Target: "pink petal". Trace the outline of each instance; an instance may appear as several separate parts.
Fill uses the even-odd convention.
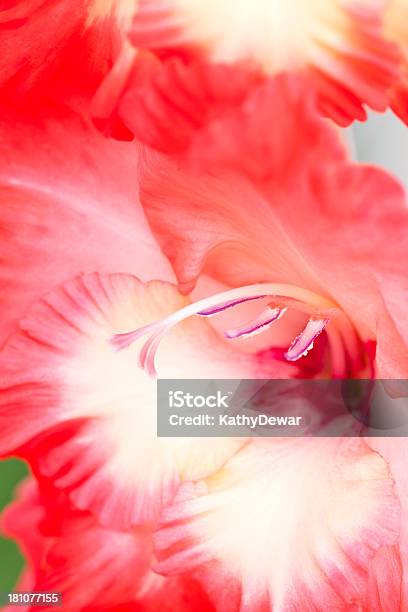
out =
[[[396,597],[395,576],[398,576],[398,565],[402,566],[403,574],[403,581],[400,587],[401,601],[401,610],[404,610],[408,605],[408,581],[405,569],[408,562],[408,528],[406,519],[408,511],[407,493],[408,489],[408,477],[406,468],[408,459],[408,446],[406,438],[383,438],[374,437],[366,439],[367,444],[382,456],[389,466],[390,475],[393,479],[395,483],[395,491],[400,501],[402,518],[401,525],[401,532],[399,540],[399,555],[391,562],[395,568],[395,572],[394,576],[390,576],[387,586],[389,585],[390,591],[387,598],[392,603]],[[379,560],[378,579],[384,585],[384,578],[380,579],[379,571],[390,573],[390,569],[386,569],[386,559],[384,560]],[[393,609],[400,609],[396,607]]]
[[[0,262],[0,282],[2,289],[0,308],[0,347],[15,328],[15,324],[33,301],[74,275],[93,271],[137,273],[142,279],[159,278],[171,278],[169,267],[151,235],[138,201],[138,188],[135,176],[137,169],[137,152],[133,144],[122,144],[104,139],[94,130],[84,127],[72,116],[67,115],[58,123],[50,120],[42,128],[30,126],[12,116],[5,117],[0,127],[0,152],[2,159],[0,174],[0,239],[2,246]]]
[[[67,283],[36,304],[21,325],[21,331],[13,337],[2,351],[0,367],[0,453],[18,450],[43,474],[60,488],[68,490],[72,501],[78,508],[95,512],[103,524],[121,528],[142,522],[156,520],[164,504],[170,500],[183,480],[202,477],[213,472],[242,444],[243,439],[221,438],[156,438],[156,384],[138,365],[138,345],[133,345],[126,351],[116,352],[108,341],[116,332],[137,328],[177,310],[186,302],[170,284],[155,282],[145,286],[133,277],[125,275],[106,276],[94,274],[83,276]],[[290,366],[261,360],[258,356],[241,354],[218,336],[204,319],[195,318],[181,324],[165,336],[157,358],[159,376],[166,378],[255,378],[288,376]]]
[[[406,378],[408,371],[408,335],[407,318],[403,311],[408,288],[405,262],[408,258],[408,212],[405,193],[397,182],[379,169],[349,163],[334,130],[317,118],[301,82],[293,77],[281,77],[252,90],[241,106],[225,110],[196,131],[186,150],[174,160],[150,152],[144,156],[141,175],[141,198],[152,228],[175,269],[181,290],[190,292],[199,274],[207,274],[231,286],[240,286],[262,281],[284,282],[312,290],[337,302],[355,328],[363,342],[377,341],[376,374],[384,378]],[[280,118],[269,129],[274,117]]]
[[[170,508],[164,512],[161,526],[155,538],[159,562],[155,570],[167,575],[193,570],[201,580],[218,609],[234,612],[238,610],[261,611],[272,608],[277,611],[334,608],[346,611],[353,603],[356,607],[366,600],[369,573],[376,554],[384,547],[395,544],[399,526],[399,508],[385,462],[360,440],[341,439],[275,440],[252,443],[229,461],[217,477],[198,486],[184,485]]]

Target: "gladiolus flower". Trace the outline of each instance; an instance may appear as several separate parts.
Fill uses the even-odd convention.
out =
[[[351,163],[337,130],[319,115],[323,112],[342,125],[365,116],[364,105],[382,111],[394,97],[401,57],[390,16],[389,31],[397,44],[385,40],[383,3],[295,2],[296,11],[269,6],[274,40],[259,35],[262,3],[234,12],[235,27],[219,36],[226,4],[169,2],[162,5],[142,1],[132,29],[134,2],[88,1],[73,15],[65,2],[30,1],[26,7],[13,5],[1,14],[23,53],[6,54],[3,85],[7,104],[1,129],[0,214],[2,296],[0,304],[0,454],[23,457],[37,479],[26,482],[4,520],[5,530],[23,542],[29,566],[20,588],[63,592],[65,610],[154,610],[247,612],[323,610],[404,610],[407,606],[407,562],[405,444],[358,438],[159,438],[156,432],[156,377],[250,379],[407,377],[408,367],[408,330],[405,310],[408,213],[405,191],[392,177],[376,168]],[[20,92],[35,99],[35,119],[8,110]],[[50,18],[49,38],[37,37],[33,61],[26,67],[25,54],[44,14]],[[91,124],[91,115],[103,132],[135,140],[123,143],[102,136]],[[308,17],[299,36],[292,25],[299,14]],[[56,51],[48,58],[46,41],[52,40]],[[131,42],[155,49],[136,51]]]
[[[403,191],[391,177],[376,169],[352,165],[333,129],[319,118],[304,82],[294,77],[255,80],[249,91],[241,85],[254,77],[238,71],[224,88],[217,88],[218,67],[202,66],[190,91],[193,101],[203,81],[220,96],[205,99],[203,116],[197,125],[187,113],[185,131],[172,149],[172,125],[158,121],[164,131],[153,132],[156,151],[131,143],[106,142],[91,129],[74,123],[60,154],[61,130],[38,128],[24,147],[5,134],[4,147],[10,161],[2,180],[14,217],[4,208],[9,253],[14,254],[35,235],[41,237],[34,252],[27,250],[28,271],[20,275],[16,256],[4,260],[2,275],[17,288],[17,315],[4,324],[6,337],[17,326],[0,355],[0,410],[1,452],[26,457],[39,480],[65,496],[72,510],[58,521],[65,528],[49,550],[49,573],[36,578],[36,588],[59,588],[59,579],[69,602],[78,597],[75,576],[88,572],[90,549],[100,548],[103,564],[117,550],[119,568],[133,566],[139,579],[187,581],[190,598],[197,588],[203,602],[216,609],[303,609],[307,602],[321,610],[334,600],[339,610],[375,605],[387,596],[378,576],[399,564],[400,508],[386,462],[362,439],[301,440],[210,438],[156,438],[154,381],[148,375],[191,378],[286,378],[300,376],[357,376],[406,371],[406,330],[394,298],[396,278],[403,288],[407,217]],[[153,229],[173,265],[184,293],[189,293],[204,273],[223,285],[223,292],[192,301],[167,281],[149,281],[155,275],[170,280],[170,272],[140,217],[136,179],[140,180],[140,196]],[[144,590],[127,577],[113,592],[115,603],[143,605]],[[228,322],[223,335],[208,322],[235,312],[254,318]],[[391,594],[395,606],[400,606],[401,574],[394,570]],[[135,126],[129,100],[120,111],[130,130]],[[27,225],[26,243],[11,231],[18,219]],[[67,252],[67,238],[86,241],[81,251]],[[263,345],[245,346],[255,333],[267,330]],[[71,143],[83,143],[78,162],[70,152]],[[82,607],[99,594],[92,590],[79,600]],[[381,239],[386,226],[393,232],[392,244]],[[273,130],[267,129],[274,112],[280,119]],[[36,164],[27,164],[33,146],[37,150]],[[230,597],[225,601],[222,585],[228,578]],[[118,180],[118,159],[123,160],[123,181]],[[86,170],[79,188],[73,178]],[[149,112],[145,114],[146,129],[153,125]],[[154,587],[145,593],[156,604]],[[85,548],[72,547],[77,536]],[[186,95],[182,104],[194,106]],[[369,347],[377,347],[375,359]]]

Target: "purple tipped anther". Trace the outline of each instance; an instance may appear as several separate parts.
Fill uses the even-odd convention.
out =
[[[272,307],[268,306],[259,316],[250,323],[242,327],[225,331],[224,336],[229,339],[234,339],[245,336],[246,337],[260,333],[268,329],[270,325],[279,319],[285,312],[287,308]]]
[[[307,355],[309,351],[313,348],[314,342],[324,329],[329,321],[329,319],[310,319],[302,332],[295,339],[290,346],[288,350],[284,355],[285,359],[289,361],[296,361],[302,357]]]
[[[267,297],[266,295],[261,295],[259,296],[252,296],[244,298],[237,299],[222,303],[207,309],[197,312],[198,315],[205,317],[210,317],[228,309],[232,308],[243,303],[250,301],[258,300]]]

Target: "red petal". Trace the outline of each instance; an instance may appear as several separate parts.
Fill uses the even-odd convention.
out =
[[[43,103],[51,99],[77,103],[83,98],[89,98],[93,95],[101,80],[110,69],[120,51],[124,34],[123,29],[130,21],[132,5],[124,0],[85,0],[77,3],[73,11],[71,0],[10,0],[0,11],[0,32],[2,39],[0,46],[0,84],[3,99],[10,98],[16,105],[23,99],[26,106],[29,102],[31,112],[41,111]]]
[[[202,61],[187,64],[176,58],[172,58],[162,63],[151,53],[141,52],[136,58],[132,74],[118,108],[118,112],[128,127],[140,140],[161,151],[168,152],[178,152],[186,148],[201,129],[205,129],[210,121],[238,106],[244,101],[250,91],[262,79],[257,74],[242,68],[219,65],[212,65]]]
[[[152,553],[151,535],[148,529],[138,529],[128,533],[117,532],[102,528],[89,516],[80,517],[67,513],[60,526],[60,533],[49,538],[40,533],[38,517],[51,518],[56,508],[48,505],[48,501],[43,498],[36,482],[32,480],[25,482],[18,499],[6,511],[5,524],[9,533],[24,547],[36,537],[39,542],[34,551],[31,545],[27,553],[31,569],[30,582],[20,583],[20,587],[32,591],[62,593],[63,607],[67,612],[107,610],[112,611],[136,610],[140,612],[172,611],[189,612],[213,612],[213,608],[198,583],[188,576],[182,578],[164,579],[151,571]],[[49,606],[38,606],[38,610],[49,610]]]
[[[397,47],[384,36],[385,1],[368,3],[363,0],[300,1],[272,4],[258,1],[248,4],[245,0],[237,1],[232,8],[228,0],[141,0],[132,28],[131,38],[136,45],[153,49],[162,54],[183,54],[190,57],[200,55],[218,62],[233,63],[249,60],[270,75],[287,70],[302,70],[311,79],[318,94],[321,110],[341,125],[346,125],[355,119],[365,119],[365,105],[377,110],[384,110],[389,104],[388,89],[398,77],[399,53]]]

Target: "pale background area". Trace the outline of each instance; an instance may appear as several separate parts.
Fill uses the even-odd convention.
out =
[[[408,186],[408,128],[396,117],[390,112],[383,114],[378,114],[372,113],[366,123],[355,123],[350,130],[350,135],[354,142],[354,157],[360,161],[377,164],[388,169],[396,175]]]

